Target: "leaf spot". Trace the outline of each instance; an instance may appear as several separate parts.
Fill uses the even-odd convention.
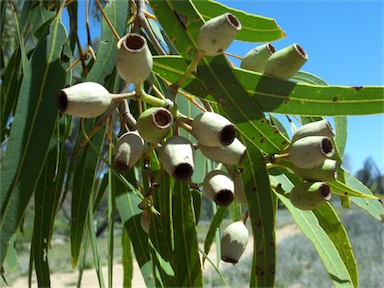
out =
[[[352,86],[351,88],[355,89],[356,91],[360,91],[363,87],[364,86]]]
[[[338,98],[339,97],[335,97],[331,100],[334,102],[337,102]]]

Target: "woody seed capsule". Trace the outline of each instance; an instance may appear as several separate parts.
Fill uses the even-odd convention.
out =
[[[291,191],[289,195],[289,199],[294,206],[302,210],[312,210],[316,209],[321,205],[325,203],[331,199],[331,195],[329,186],[323,182],[314,182],[316,183],[309,182],[305,182],[295,186]]]
[[[321,120],[319,121],[311,122],[304,125],[297,129],[293,135],[291,143],[292,142],[294,142],[298,140],[307,136],[323,136],[327,137],[331,139],[335,136],[335,133],[332,128],[328,120]]]
[[[223,261],[231,263],[236,264],[245,250],[248,242],[249,234],[248,230],[243,222],[244,221],[238,221],[229,225],[223,232],[221,242],[221,255]]]
[[[236,137],[237,131],[235,125],[231,123],[228,119],[219,114],[212,112],[205,112],[198,115],[193,119],[192,124],[192,133],[198,142],[199,144],[203,144],[205,146],[215,147],[220,146],[228,146],[233,142]]]
[[[211,160],[220,163],[227,164],[240,165],[244,158],[247,149],[236,137],[231,144],[227,146],[211,147],[203,145],[199,143],[198,145],[200,150],[201,150],[202,154]]]
[[[275,49],[273,45],[269,43],[267,43],[254,48],[247,53],[242,60],[240,66],[241,68],[256,72],[263,73],[266,63],[269,58],[275,51]]]
[[[122,171],[129,171],[139,160],[144,152],[146,148],[145,143],[142,137],[135,131],[131,131],[125,133],[119,138],[115,147],[114,166],[118,169]]]
[[[173,117],[171,113],[167,109],[160,107],[151,107],[146,110],[141,114],[137,120],[137,129],[140,134],[147,142],[152,143],[157,143],[161,141],[166,137],[170,130],[172,126],[173,121]]]
[[[93,118],[98,116],[104,113],[107,109],[111,103],[113,98],[109,91],[100,84],[93,82],[82,82],[61,90],[57,96],[57,103],[58,109],[62,112],[66,114],[80,117],[85,118]]]
[[[199,51],[203,54],[207,56],[215,56],[220,54],[227,49],[237,34],[241,29],[241,24],[237,18],[233,14],[229,13],[226,13],[219,16],[213,18],[207,21],[200,29],[197,40],[197,44]]]
[[[218,170],[213,170],[206,175],[204,179],[203,185],[203,189],[207,197],[215,202],[218,206],[227,206],[233,201],[234,197],[234,183],[227,174],[222,171]]]

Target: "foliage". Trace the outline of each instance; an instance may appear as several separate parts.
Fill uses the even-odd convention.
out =
[[[30,275],[35,271],[39,286],[50,286],[49,258],[54,221],[65,200],[71,199],[70,230],[72,265],[82,270],[87,247],[91,248],[100,286],[105,286],[101,266],[106,263],[100,257],[94,222],[95,212],[106,203],[100,200],[107,194],[107,210],[104,216],[108,224],[108,286],[112,286],[114,248],[118,242],[113,233],[117,213],[125,229],[122,246],[124,269],[124,284],[129,286],[132,278],[132,247],[147,286],[203,286],[202,257],[212,247],[227,208],[233,221],[249,218],[253,236],[252,268],[247,276],[251,286],[273,286],[275,282],[276,253],[275,216],[279,200],[287,207],[304,235],[311,240],[335,286],[358,286],[358,278],[355,258],[345,229],[332,205],[327,203],[312,211],[301,211],[289,202],[289,191],[304,180],[295,175],[284,163],[271,163],[285,152],[290,142],[286,130],[273,113],[299,115],[303,124],[331,116],[335,117],[336,134],[334,159],[341,163],[347,135],[345,116],[383,113],[383,87],[357,87],[327,86],[324,81],[309,73],[299,72],[291,80],[281,80],[232,66],[224,53],[214,57],[200,57],[196,41],[201,25],[215,16],[214,11],[230,12],[238,18],[243,27],[236,40],[252,42],[267,42],[284,38],[284,33],[274,20],[233,9],[212,1],[149,1],[150,7],[156,17],[144,11],[144,0],[132,1],[111,1],[103,7],[96,2],[103,13],[101,38],[95,54],[90,38],[86,51],[79,45],[77,21],[79,16],[77,1],[24,1],[19,18],[11,1],[0,3],[0,15],[7,15],[0,28],[2,37],[11,22],[17,29],[17,45],[10,50],[10,42],[1,42],[1,138],[5,153],[1,163],[1,228],[0,255],[3,277],[7,277],[7,269],[14,266],[16,251],[14,235],[30,215],[27,208],[33,201],[34,225],[31,244]],[[179,121],[173,131],[194,141],[187,123],[203,110],[210,109],[223,115],[236,125],[239,139],[248,149],[241,165],[224,165],[228,173],[239,173],[245,187],[247,212],[242,217],[242,206],[236,201],[229,207],[214,207],[215,214],[205,239],[204,252],[198,248],[197,226],[203,198],[200,188],[206,172],[221,166],[206,159],[197,149],[195,160],[195,171],[190,182],[178,182],[165,173],[155,145],[150,146],[144,157],[128,172],[120,172],[113,165],[113,150],[117,137],[127,129],[127,115],[137,118],[147,106],[164,106],[163,95],[175,102],[174,116],[182,114],[186,122]],[[129,109],[120,102],[97,119],[80,119],[62,114],[56,109],[55,97],[62,88],[81,82],[98,82],[112,93],[126,92],[125,85],[115,69],[118,39],[130,31],[140,32],[146,37],[153,56],[153,73],[142,86],[135,85],[138,101],[129,100]],[[338,180],[328,181],[333,193],[339,194],[344,208],[350,208],[352,202],[378,220],[382,220],[384,212],[381,204],[363,184],[338,166]],[[151,222],[148,235],[141,227],[142,209],[151,209]],[[70,28],[67,32],[62,21],[65,8],[70,16]]]

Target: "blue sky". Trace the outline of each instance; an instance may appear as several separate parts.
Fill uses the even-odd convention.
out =
[[[286,33],[287,38],[272,43],[277,50],[294,43],[300,44],[307,52],[309,59],[302,69],[322,78],[331,85],[348,85],[352,86],[373,85],[384,85],[384,60],[383,56],[384,24],[384,5],[382,0],[370,1],[313,1],[309,0],[295,1],[255,0],[233,0],[229,1],[221,0],[220,2],[232,7],[254,14],[274,18]],[[365,159],[372,157],[380,169],[384,173],[384,133],[384,114],[371,116],[358,116],[348,117],[349,134],[345,153],[349,156],[348,167],[353,174],[362,166]],[[227,51],[239,55],[244,55],[258,44],[239,42],[234,42]],[[92,37],[99,37],[100,30],[91,20]],[[84,1],[79,1],[79,16],[84,15]]]

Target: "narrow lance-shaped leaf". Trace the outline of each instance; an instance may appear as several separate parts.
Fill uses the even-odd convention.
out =
[[[64,86],[65,72],[59,62],[62,46],[66,40],[65,30],[58,16],[57,20],[52,23],[48,36],[39,43],[28,65],[21,87],[14,120],[5,155],[1,168],[1,217],[0,228],[1,232],[0,263],[3,263],[9,239],[16,231],[29,200],[34,190],[48,152],[49,142],[53,134],[57,115],[55,94]]]
[[[50,287],[50,272],[48,260],[49,251],[55,216],[60,195],[66,167],[66,154],[61,151],[60,160],[58,169],[56,169],[57,153],[56,147],[54,145],[50,150],[45,167],[39,179],[35,193],[35,214],[32,246],[34,263],[39,287]]]
[[[277,196],[287,208],[289,210],[298,226],[307,238],[313,243],[329,274],[333,283],[337,287],[354,287],[348,270],[335,246],[327,234],[319,224],[318,220],[312,211],[303,211],[298,209],[293,206],[288,198],[284,195],[276,193]]]
[[[201,265],[198,250],[196,221],[192,204],[191,192],[188,186],[184,183],[177,182],[174,185],[172,193],[173,217],[174,245],[174,249],[175,275],[177,286],[182,287],[200,287],[203,285]]]

